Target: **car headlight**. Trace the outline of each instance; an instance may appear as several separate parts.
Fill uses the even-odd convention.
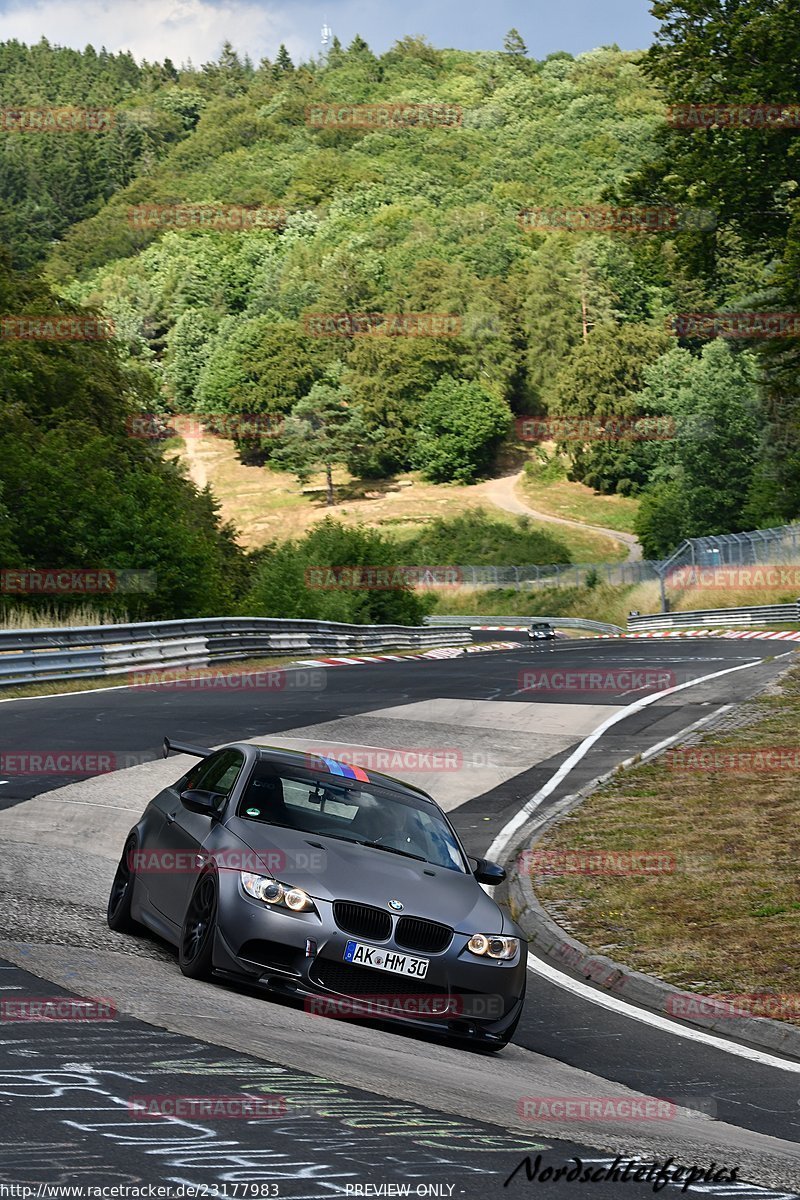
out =
[[[272,906],[284,906],[295,912],[309,911],[313,907],[313,902],[306,892],[300,888],[288,887],[273,879],[248,872],[241,872],[240,876],[243,889],[251,897]]]
[[[512,937],[507,937],[494,935],[474,934],[468,942],[468,948],[474,955],[490,957],[494,959],[509,960],[515,957],[519,949],[519,939]]]

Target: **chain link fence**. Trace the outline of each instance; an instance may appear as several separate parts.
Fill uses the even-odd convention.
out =
[[[647,580],[657,579],[657,572],[653,564],[641,561],[635,562],[532,565],[510,566],[460,566],[453,568],[459,584],[465,586],[490,586],[523,589],[539,587],[565,587],[584,586],[588,579],[616,585],[634,584]]]
[[[461,586],[508,587],[520,590],[554,587],[578,587],[590,582],[621,586],[658,581],[662,591],[662,604],[666,602],[665,589],[693,586],[709,568],[743,566],[800,564],[800,524],[733,534],[687,539],[666,560],[642,560],[633,562],[490,566],[463,565],[453,568],[453,574]]]
[[[662,568],[679,568],[686,565],[702,567],[755,565],[762,564],[794,564],[800,562],[800,525],[786,525],[778,527],[741,533],[688,539],[662,564]]]

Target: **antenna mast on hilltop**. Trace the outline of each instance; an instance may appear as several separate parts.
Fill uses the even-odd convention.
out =
[[[332,35],[332,30],[325,20],[321,30],[321,46],[323,53],[327,52],[329,42]]]

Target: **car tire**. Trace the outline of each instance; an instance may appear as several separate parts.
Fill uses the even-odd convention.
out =
[[[131,834],[126,841],[114,878],[109,896],[107,911],[107,925],[115,932],[127,934],[136,934],[142,932],[142,927],[131,917],[131,910],[135,877],[135,873],[131,868],[131,857],[138,849],[138,838],[136,834]]]
[[[190,979],[209,980],[213,972],[213,952],[217,923],[218,891],[217,880],[213,871],[206,871],[198,880],[193,890],[186,912],[180,934],[178,959],[181,972]]]

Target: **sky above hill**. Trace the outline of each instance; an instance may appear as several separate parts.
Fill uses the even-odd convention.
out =
[[[518,27],[532,57],[541,58],[558,49],[577,53],[616,41],[624,50],[648,46],[657,24],[649,14],[649,0],[494,0],[489,4],[473,0],[407,0],[402,4],[390,4],[383,0],[292,0],[288,3],[253,0],[110,0],[0,0],[0,41],[12,38],[31,43],[45,36],[51,43],[83,48],[87,43],[113,51],[128,49],[138,58],[159,59],[169,55],[177,65],[190,59],[195,66],[216,57],[225,37],[256,62],[265,55],[272,58],[279,43],[283,40],[296,60],[320,53],[320,29],[325,21],[345,45],[359,32],[376,52],[384,52],[394,41],[408,34],[423,34],[436,46],[466,49],[500,49],[507,29]]]

